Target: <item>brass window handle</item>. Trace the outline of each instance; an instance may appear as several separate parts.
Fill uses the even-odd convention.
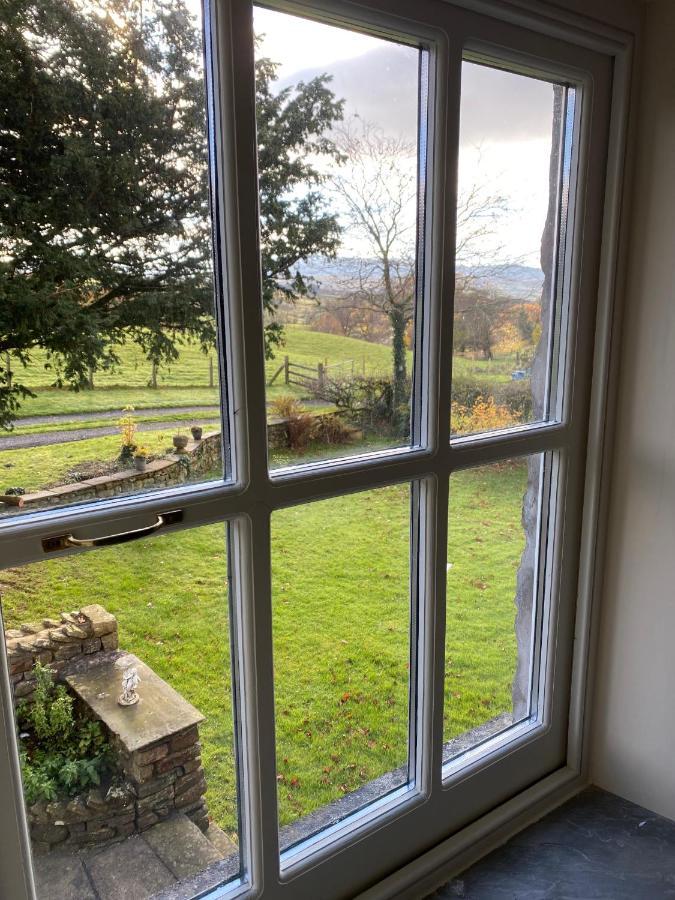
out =
[[[93,538],[77,538],[70,534],[59,535],[43,539],[42,544],[44,552],[53,552],[73,547],[97,547],[108,546],[125,543],[151,535],[166,526],[182,521],[183,515],[183,510],[173,510],[158,515],[156,521],[151,525],[129,531]]]

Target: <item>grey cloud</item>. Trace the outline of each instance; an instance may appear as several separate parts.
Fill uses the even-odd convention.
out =
[[[295,75],[279,82],[279,88],[325,73],[332,76],[332,88],[337,96],[345,99],[345,117],[356,115],[381,127],[385,132],[409,139],[415,139],[417,124],[419,54],[416,50],[399,45],[383,43],[381,47],[355,58],[330,63],[325,66],[298,71]],[[490,141],[507,141],[549,137],[550,133],[552,109],[552,85],[531,78],[516,75],[465,62],[462,75],[462,143],[475,145]]]

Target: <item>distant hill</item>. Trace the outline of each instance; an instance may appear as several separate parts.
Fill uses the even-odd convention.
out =
[[[478,283],[516,301],[539,302],[543,281],[543,272],[536,268],[514,264],[497,268],[485,266],[471,270],[478,275]],[[352,257],[342,257],[332,260],[321,257],[314,257],[299,266],[300,271],[306,276],[315,280],[318,285],[318,296],[333,296],[345,290],[345,283],[357,277],[363,261]],[[468,270],[459,267],[460,274]]]

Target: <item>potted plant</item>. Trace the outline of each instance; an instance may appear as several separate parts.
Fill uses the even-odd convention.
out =
[[[173,445],[177,451],[184,451],[187,446],[188,442],[188,437],[183,432],[179,430],[173,437]]]
[[[139,447],[136,451],[134,455],[134,463],[136,470],[140,472],[144,472],[146,468],[148,455],[149,455],[147,448],[143,447]]]
[[[194,441],[200,441],[202,438],[203,430],[202,426],[193,425],[190,430]]]
[[[126,406],[123,411],[124,415],[118,420],[117,424],[120,429],[122,437],[122,444],[118,460],[121,465],[126,466],[130,464],[138,446],[134,442],[134,438],[137,426],[133,414],[134,408],[130,406]]]

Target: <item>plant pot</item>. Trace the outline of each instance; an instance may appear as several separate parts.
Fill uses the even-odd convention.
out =
[[[173,444],[176,449],[180,451],[184,450],[187,446],[188,442],[188,437],[184,435],[175,435],[173,438]]]
[[[147,461],[147,457],[134,457],[134,463],[135,469],[139,472],[144,472],[146,469]]]
[[[201,426],[195,426],[190,429],[192,436],[195,441],[200,441],[202,438],[203,430]]]

